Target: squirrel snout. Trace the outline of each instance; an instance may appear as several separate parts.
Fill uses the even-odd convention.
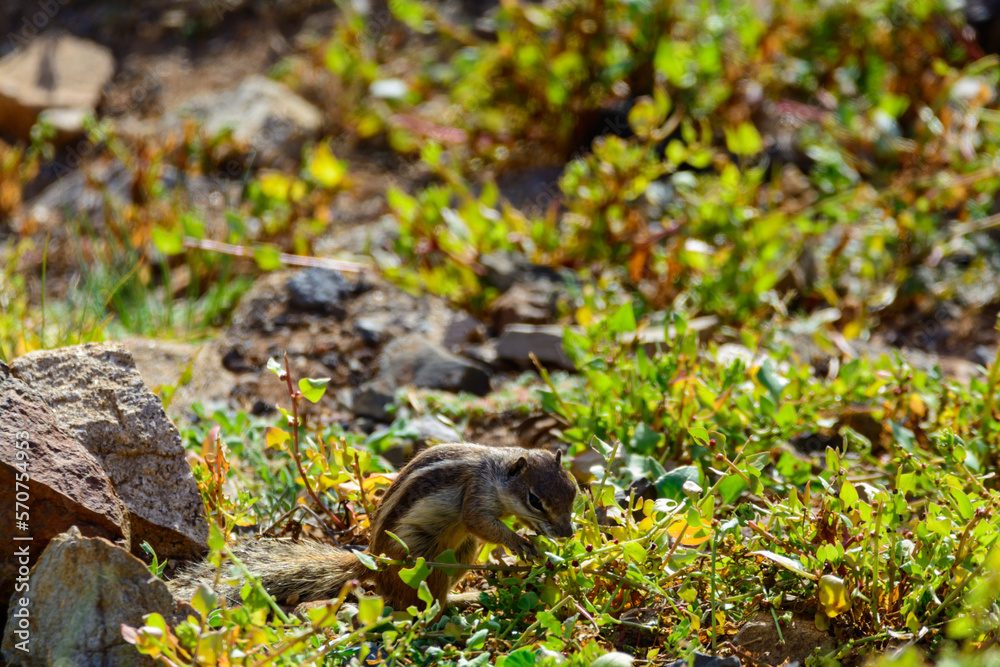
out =
[[[553,526],[553,531],[556,537],[566,538],[571,537],[576,533],[576,525],[571,521],[569,521],[564,524],[558,524]]]

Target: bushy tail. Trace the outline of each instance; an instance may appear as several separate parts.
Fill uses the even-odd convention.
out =
[[[334,598],[339,595],[344,585],[353,579],[367,580],[373,573],[351,552],[314,541],[294,541],[283,539],[261,539],[244,541],[233,548],[233,553],[254,575],[260,577],[264,588],[281,604],[292,604]],[[216,568],[205,561],[184,570],[167,584],[174,596],[186,602],[203,582],[211,586],[216,576]],[[228,571],[222,574],[216,592],[225,596],[233,603],[241,602],[239,590],[243,582],[231,584]]]

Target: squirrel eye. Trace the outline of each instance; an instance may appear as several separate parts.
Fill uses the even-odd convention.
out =
[[[544,512],[544,508],[539,498],[533,493],[529,491],[528,496],[528,501],[531,506],[535,509],[540,512]]]

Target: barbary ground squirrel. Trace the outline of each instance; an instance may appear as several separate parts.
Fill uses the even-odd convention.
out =
[[[540,534],[555,538],[573,536],[572,508],[578,485],[561,464],[561,453],[513,448],[493,448],[472,444],[442,444],[423,451],[403,468],[381,499],[371,519],[371,541],[365,553],[401,560],[407,557],[401,545],[387,533],[395,533],[409,548],[410,556],[431,561],[450,548],[459,564],[474,564],[483,541],[503,545],[522,558],[535,558],[539,554],[533,543],[507,527],[501,520],[512,515]],[[314,541],[249,540],[232,547],[235,554],[279,602],[291,604],[336,598],[349,580],[369,581],[390,606],[401,611],[412,605],[423,608],[415,590],[398,577],[400,566],[383,566],[377,571],[368,570],[352,552]],[[450,589],[465,574],[465,570],[434,570],[426,580],[431,593],[443,605],[469,603],[479,595],[447,596]],[[185,571],[167,585],[178,598],[189,600],[201,582],[212,583],[215,568],[205,561]],[[238,586],[226,586],[219,592],[239,602]]]

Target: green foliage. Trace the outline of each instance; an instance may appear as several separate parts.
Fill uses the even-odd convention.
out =
[[[479,573],[492,585],[476,610],[387,614],[378,598],[339,599],[290,619],[255,581],[243,588],[243,606],[232,607],[205,588],[191,601],[196,614],[172,628],[155,614],[123,635],[145,654],[175,664],[362,664],[368,657],[393,664],[616,665],[712,650],[744,621],[764,611],[779,625],[795,612],[839,640],[823,665],[912,641],[914,648],[876,664],[992,665],[1000,620],[1000,500],[994,472],[1000,463],[999,362],[964,386],[890,358],[844,360],[820,376],[780,336],[787,324],[810,330],[820,348],[866,335],[877,316],[953,295],[953,283],[941,283],[948,258],[976,248],[961,281],[990,283],[998,245],[987,236],[999,182],[998,59],[980,56],[945,0],[775,1],[766,12],[756,3],[570,0],[501,3],[490,17],[492,36],[452,21],[427,0],[390,0],[391,21],[358,15],[346,2],[320,59],[337,80],[335,117],[348,139],[386,144],[423,179],[385,192],[399,232],[391,248],[372,249],[382,272],[408,291],[432,291],[479,312],[498,295],[485,281],[484,256],[510,252],[578,279],[568,281],[566,352],[580,372],[523,380],[486,399],[410,393],[391,427],[367,437],[300,423],[298,400],[320,400],[325,382],[283,378],[293,403],[278,425],[196,407],[197,422],[183,431],[212,527],[209,541],[221,579],[243,567],[225,548],[231,531],[308,505],[346,540],[363,539],[377,494],[390,483],[382,452],[414,438],[412,413],[439,412],[461,429],[483,414],[547,412],[586,491],[576,511],[577,535],[557,542],[538,537],[543,559],[527,567],[486,555]],[[210,174],[234,148],[231,136],[187,134],[176,150],[147,145],[140,160],[105,125],[88,124],[98,155],[126,165],[134,204],[106,207],[104,221],[69,220],[69,251],[82,271],[63,304],[32,303],[19,261],[39,249],[28,239],[5,242],[0,281],[0,359],[32,349],[129,333],[195,335],[222,324],[250,278],[233,255],[251,257],[259,271],[273,270],[329,230],[333,198],[352,184],[349,164],[335,155],[331,138],[306,149],[298,170],[244,172],[241,202],[215,228],[163,184],[168,161],[182,177]],[[0,145],[0,218],[16,211],[24,187],[51,153],[52,126],[39,124],[30,149]],[[504,203],[495,177],[552,162],[563,166],[545,200],[519,210]],[[455,565],[444,555],[437,561],[407,561],[401,575],[429,601],[426,576]],[[707,342],[693,328],[694,315],[715,315],[719,326]]]
[[[690,496],[702,513],[684,516],[689,526],[709,526],[718,547],[716,591],[727,599],[759,599],[778,605],[785,595],[811,600],[817,626],[863,642],[882,642],[899,635],[946,637],[971,647],[994,638],[1000,603],[993,580],[997,574],[998,495],[991,471],[1000,452],[1000,438],[982,409],[990,386],[975,379],[968,388],[886,358],[871,363],[859,359],[845,364],[830,381],[792,363],[783,348],[755,340],[756,349],[724,363],[718,351],[704,350],[681,317],[672,320],[666,343],[652,354],[634,342],[631,308],[627,305],[583,334],[566,334],[567,349],[581,370],[582,382],[572,387],[551,387],[542,404],[565,424],[563,436],[578,452],[591,447],[606,458],[613,455],[612,468],[594,468],[595,497],[611,506],[615,487],[622,493],[635,479],[653,480],[661,498],[683,499],[684,480],[701,484]],[[822,458],[791,446],[804,432],[829,443]],[[847,425],[859,411],[879,426],[870,440]],[[712,606],[703,587],[698,593],[702,609]],[[839,650],[838,659],[856,649],[853,642]],[[665,464],[692,463],[663,474]]]
[[[832,306],[845,312],[852,336],[868,326],[868,315],[921,288],[915,269],[930,255],[951,253],[947,224],[980,216],[1000,184],[993,166],[998,122],[992,90],[1000,76],[995,57],[974,61],[945,2],[816,3],[782,0],[765,16],[746,3],[607,2],[569,0],[542,6],[518,3],[501,6],[494,18],[497,39],[481,39],[442,19],[431,6],[409,0],[390,4],[403,23],[435,35],[434,56],[406,84],[413,97],[364,107],[367,117],[377,117],[398,150],[415,153],[440,180],[414,196],[395,191],[387,197],[402,227],[395,258],[381,258],[384,269],[407,287],[425,287],[478,309],[493,296],[480,282],[479,257],[494,250],[516,249],[540,264],[611,273],[656,309],[672,304],[737,321],[764,314],[774,296],[794,288],[801,303]],[[563,207],[533,218],[499,205],[485,167],[516,167],[541,155],[573,155],[559,182]],[[628,105],[629,138],[606,136],[589,145],[573,145],[603,110]],[[386,54],[368,47],[366,63],[377,70]],[[420,120],[423,108],[449,110]],[[477,197],[468,183],[488,180]],[[350,81],[360,70],[334,70]]]

